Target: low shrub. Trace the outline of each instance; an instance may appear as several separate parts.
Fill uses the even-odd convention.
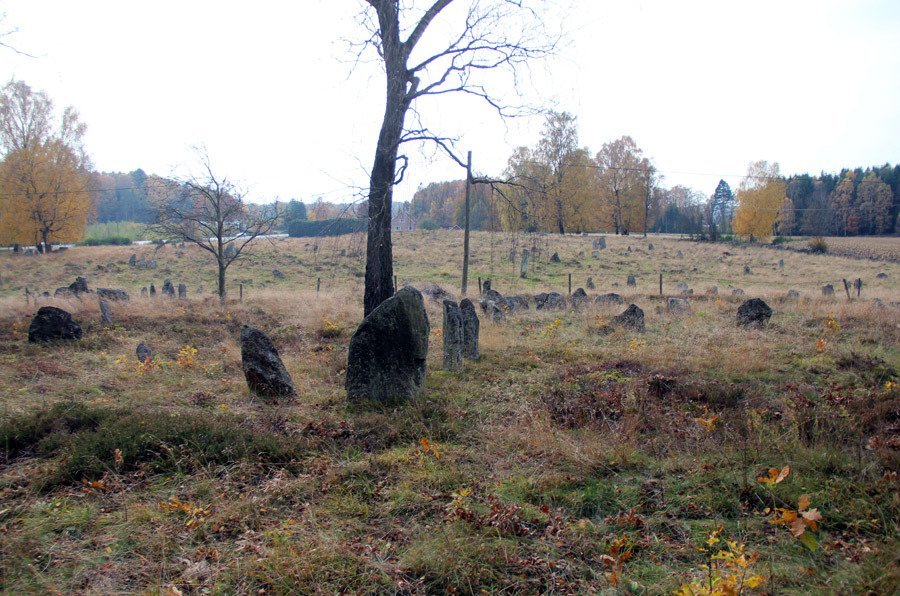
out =
[[[113,245],[120,246],[133,244],[130,238],[123,236],[112,236],[102,238],[90,237],[78,243],[79,246],[92,246]]]
[[[822,237],[815,237],[809,242],[808,247],[810,253],[817,254],[826,254],[828,251],[828,246],[826,240]]]
[[[112,470],[127,472],[142,468],[159,473],[193,470],[208,465],[222,465],[242,461],[287,465],[296,460],[302,452],[298,444],[278,435],[243,428],[241,421],[231,416],[210,416],[206,414],[174,415],[152,412],[136,412],[128,410],[96,408],[71,403],[57,405],[49,409],[12,419],[0,426],[0,440],[10,458],[33,450],[45,455],[65,453],[56,471],[48,476],[43,487],[95,479]],[[113,460],[118,449],[124,460],[117,465]]]

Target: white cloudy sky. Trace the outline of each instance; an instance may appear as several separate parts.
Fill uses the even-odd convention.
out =
[[[5,27],[19,30],[4,40],[35,57],[29,58],[0,49],[0,79],[18,78],[48,92],[58,106],[75,105],[88,125],[87,145],[97,169],[104,171],[144,170],[163,175],[187,173],[192,146],[205,144],[216,168],[243,182],[256,200],[322,197],[343,203],[365,185],[382,112],[382,75],[374,63],[352,71],[346,40],[361,38],[354,16],[364,4],[359,0],[232,1],[0,0]],[[709,194],[722,176],[735,186],[750,160],[779,161],[784,173],[837,171],[840,167],[900,162],[900,3],[896,0],[795,0],[740,2],[685,0],[567,0],[573,7],[563,18],[570,40],[555,58],[535,68],[528,99],[578,116],[581,143],[595,151],[604,143],[627,133],[653,160],[669,184],[685,184]],[[476,170],[499,175],[514,145],[534,145],[542,122],[537,118],[503,124],[490,112],[471,103],[431,99],[419,109],[440,132],[459,137],[459,148],[473,150]],[[395,198],[407,201],[419,183],[462,177],[459,168],[447,159],[418,151]],[[453,27],[448,17],[432,31],[438,37]]]

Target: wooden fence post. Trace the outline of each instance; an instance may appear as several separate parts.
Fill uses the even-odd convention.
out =
[[[663,275],[661,272],[659,275],[659,295],[662,296],[663,294]]]
[[[239,301],[242,302],[243,298],[243,284],[242,282],[239,286]]]
[[[317,278],[316,290],[317,294],[318,294],[320,290],[321,278],[319,278],[321,277]]]
[[[572,275],[570,272],[568,275],[568,293],[571,297],[572,291]]]

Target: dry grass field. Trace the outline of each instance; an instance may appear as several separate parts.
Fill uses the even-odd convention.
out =
[[[480,276],[505,295],[531,293],[580,287],[592,276],[598,293],[617,292],[646,311],[646,333],[599,332],[624,306],[524,312],[497,324],[482,317],[481,359],[457,373],[441,372],[440,304],[426,299],[432,330],[425,395],[412,403],[390,408],[347,404],[343,384],[349,338],[363,314],[360,237],[267,242],[229,270],[229,299],[223,307],[213,295],[213,264],[197,248],[114,247],[78,248],[42,257],[0,256],[0,587],[3,593],[669,593],[897,593],[900,432],[900,264],[658,237],[607,237],[607,248],[592,259],[591,237],[519,236],[479,233],[473,236],[471,296]],[[48,291],[71,283],[80,274],[91,287],[125,288],[133,299],[112,305],[113,326],[101,326],[96,297],[43,300],[71,311],[85,331],[79,342],[46,346],[27,344],[27,328],[37,307],[25,301],[25,289]],[[457,296],[463,236],[458,231],[395,234],[395,270],[401,284],[437,283]],[[270,406],[249,395],[240,367],[240,325],[255,325],[271,335],[300,394],[292,401]],[[735,326],[736,308],[749,297],[763,297],[775,311],[767,329],[749,330]],[[693,288],[692,316],[669,315],[658,287],[661,272],[667,297],[681,281]],[[188,300],[140,299],[139,288],[168,279],[188,284]],[[526,281],[508,257],[513,244],[541,249]],[[142,366],[133,353],[139,340],[153,347],[156,363]],[[843,279],[863,279],[862,298],[847,301]],[[158,261],[157,270],[134,270],[127,265],[130,254]],[[897,251],[899,240],[876,239],[878,250]],[[819,288],[833,283],[837,296],[824,299]],[[799,301],[784,298],[790,288],[801,292]]]

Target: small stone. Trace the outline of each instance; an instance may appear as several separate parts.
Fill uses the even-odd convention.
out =
[[[132,254],[129,259],[129,266],[133,269],[136,265],[137,260],[137,256],[136,254]]]
[[[285,274],[281,271],[277,269],[273,269],[272,272],[273,276],[277,279],[283,279],[285,278]]]
[[[452,298],[451,294],[440,286],[434,283],[427,283],[422,290],[422,294],[435,301],[447,300]]]
[[[110,326],[113,324],[108,301],[101,297],[99,299],[99,306],[101,317],[101,323],[105,326]]]
[[[593,290],[597,289],[596,288],[594,281],[592,277],[588,277],[586,281],[586,285],[588,289]]]
[[[778,263],[779,270],[784,268],[784,260],[782,259],[780,259]]]
[[[266,334],[258,329],[244,325],[241,332],[241,350],[242,366],[249,389],[261,397],[270,398],[289,397],[295,395],[292,379],[283,364],[274,345]]]
[[[745,295],[745,293],[743,289],[739,288],[734,288],[732,291],[732,295],[735,296],[741,296]]]
[[[565,309],[566,305],[565,298],[560,294],[556,292],[552,292],[548,293],[540,293],[535,296],[536,308],[538,310]]]
[[[831,284],[827,284],[821,288],[822,295],[825,297],[832,297],[836,294],[834,288]]]
[[[162,288],[162,293],[166,295],[171,298],[175,298],[175,288],[170,279],[165,279]]]
[[[577,308],[579,307],[588,301],[588,296],[583,288],[578,288],[572,293],[571,300],[573,308]]]
[[[186,299],[187,297],[187,289],[186,284],[182,283],[179,283],[178,288],[178,298],[181,299]]]
[[[618,316],[614,317],[612,323],[617,326],[643,333],[645,330],[644,311],[634,304],[630,304],[626,310]]]
[[[751,269],[749,265],[744,265],[743,271],[745,275],[748,275],[752,273]]]
[[[156,291],[154,284],[151,283],[149,290],[149,294],[150,298],[154,298],[155,297],[157,292]]]
[[[82,338],[82,330],[80,326],[72,317],[70,313],[62,309],[50,306],[44,306],[39,309],[29,325],[28,339],[29,343],[44,343],[62,340],[76,340]]]
[[[670,297],[667,301],[667,308],[669,313],[677,315],[688,315],[692,314],[692,309],[690,303],[686,299],[674,297]]]
[[[96,291],[97,295],[107,300],[114,301],[128,301],[130,298],[127,291],[121,289],[103,288],[98,288]]]
[[[153,360],[153,353],[150,347],[144,342],[140,342],[136,348],[136,355],[139,362],[144,363],[149,362]]]
[[[800,293],[796,290],[792,289],[788,291],[786,295],[786,299],[791,300],[795,300],[800,298]]]
[[[679,250],[676,252],[676,257],[680,259],[684,257],[683,251]]]
[[[737,312],[737,325],[742,326],[760,328],[764,328],[773,313],[772,309],[762,300],[757,298],[753,298],[742,303]]]
[[[530,308],[529,301],[527,296],[508,296],[510,297],[505,297],[506,305],[510,313],[513,313],[519,310],[529,310]]]
[[[630,287],[636,287],[636,279],[634,275],[628,275],[627,280],[627,286]]]
[[[711,286],[706,289],[705,293],[708,295],[714,295],[712,296],[718,295],[718,287],[716,286]]]
[[[553,263],[560,263],[561,261],[559,254],[556,252],[551,256],[550,261]]]
[[[140,292],[142,298],[147,298],[148,294],[148,288],[146,287],[142,287]]]
[[[597,296],[594,300],[595,304],[602,306],[615,305],[620,305],[624,304],[624,300],[619,294],[613,293],[608,293],[601,295]]]
[[[77,296],[78,294],[90,292],[85,278],[78,276],[73,283],[68,286],[69,291],[73,293]]]
[[[877,280],[878,279],[884,279],[888,278],[888,274],[884,273],[885,272],[881,272],[876,275]]]
[[[597,259],[599,259],[599,250],[593,250],[592,253],[592,258]]]
[[[653,243],[649,243],[648,246],[648,250],[654,250],[654,247]]]

